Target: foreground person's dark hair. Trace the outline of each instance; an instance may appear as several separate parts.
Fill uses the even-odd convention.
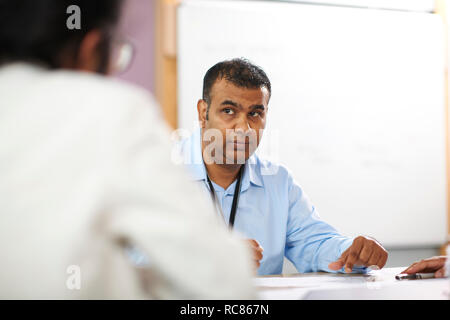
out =
[[[95,29],[101,30],[102,40],[99,48],[102,64],[107,64],[111,43],[110,36],[119,19],[122,0],[0,0],[0,65],[11,62],[23,61],[41,64],[49,68],[60,68],[63,60],[75,61],[80,44],[87,33]],[[72,5],[77,5],[81,10],[81,30],[68,30],[66,23],[71,14],[67,14],[67,8]]]

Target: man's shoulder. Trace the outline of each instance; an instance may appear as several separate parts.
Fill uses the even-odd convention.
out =
[[[80,118],[89,119],[95,118],[99,122],[109,122],[115,119],[119,119],[124,115],[133,115],[137,116],[145,114],[153,120],[160,112],[150,93],[143,89],[123,81],[91,73],[60,69],[56,70],[50,70],[41,66],[28,63],[12,63],[0,67],[0,102],[4,107],[4,111],[12,115],[22,116],[26,111],[39,110],[34,116],[44,118],[43,116],[51,114],[54,122],[57,118],[61,121],[69,121]]]
[[[81,117],[89,121],[94,122],[106,131],[125,132],[137,132],[144,129],[148,132],[160,131],[164,134],[168,134],[160,109],[151,94],[144,89],[121,80],[90,73],[62,71],[48,72],[39,87],[45,93],[41,94],[35,91],[35,96],[49,101],[49,108],[53,109],[62,108],[69,118],[72,114],[74,118]],[[91,130],[98,130],[91,126]]]
[[[288,181],[292,175],[289,169],[283,164],[277,161],[272,160],[266,157],[255,154],[249,158],[249,166],[265,181],[272,182],[272,183],[276,181],[281,182],[288,182]]]
[[[88,98],[97,99],[108,99],[113,100],[133,97],[139,99],[152,99],[149,93],[142,88],[115,78],[103,76],[96,73],[65,69],[50,69],[31,63],[17,62],[0,66],[0,79],[3,88],[8,88],[9,90],[16,91],[20,88],[24,91],[26,90],[27,96],[48,98],[57,97],[64,95],[67,100],[72,99],[84,99]]]
[[[302,197],[307,199],[307,196],[301,184],[297,181],[296,176],[290,169],[280,162],[271,160],[263,157],[253,156],[252,157],[255,164],[252,168],[254,171],[256,167],[256,175],[259,176],[265,188],[271,193],[272,192],[288,196],[291,202]]]
[[[155,103],[150,93],[139,87],[118,79],[103,76],[91,73],[81,72],[77,72],[61,70],[62,71],[48,72],[42,85],[50,88],[56,94],[60,92],[68,95],[66,99],[72,99],[77,100],[82,103],[92,103],[99,102],[99,106],[122,108],[126,108],[136,104],[142,104],[151,105]]]

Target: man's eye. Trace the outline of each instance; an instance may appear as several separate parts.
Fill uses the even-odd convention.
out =
[[[261,113],[259,112],[251,112],[248,114],[252,117],[256,117],[261,115]]]
[[[226,114],[230,115],[234,114],[234,111],[233,110],[229,108],[225,108],[224,110],[223,108],[223,112]]]

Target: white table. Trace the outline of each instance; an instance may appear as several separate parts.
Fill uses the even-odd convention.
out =
[[[399,281],[395,279],[395,275],[407,268],[403,267],[401,268],[386,268],[366,275],[360,274],[333,274],[320,272],[315,273],[267,276],[255,278],[254,282],[258,289],[259,299],[272,300],[286,300],[307,299],[320,300],[324,299],[365,300],[377,300],[408,299],[406,300],[450,299],[450,279],[407,280]]]

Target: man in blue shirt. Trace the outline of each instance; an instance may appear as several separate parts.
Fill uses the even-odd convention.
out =
[[[310,202],[302,189],[286,168],[259,158],[254,152],[260,143],[265,125],[271,91],[270,81],[263,70],[244,59],[236,59],[215,64],[204,77],[203,99],[199,100],[197,107],[201,129],[180,144],[185,163],[189,168],[194,180],[201,182],[227,224],[245,236],[253,249],[255,264],[260,275],[282,273],[284,255],[293,263],[299,272],[325,271],[330,272],[343,272],[362,271],[366,266],[376,265],[381,268],[385,265],[388,255],[385,249],[374,239],[361,236],[353,239],[341,235],[331,226],[320,219],[315,208]]]

